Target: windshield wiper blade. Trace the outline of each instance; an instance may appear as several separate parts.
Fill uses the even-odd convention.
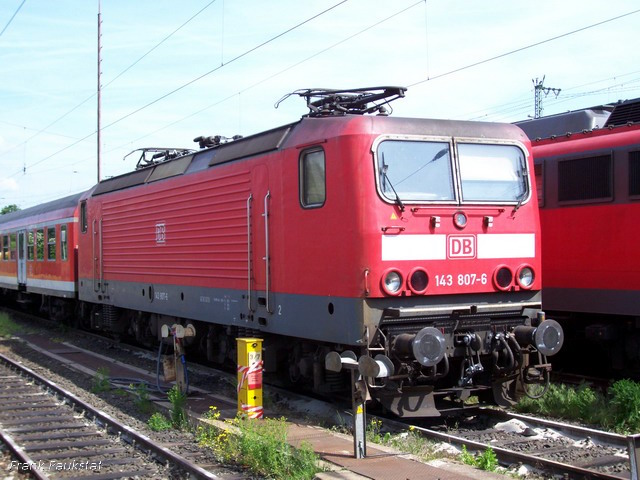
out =
[[[395,195],[395,200],[396,206],[397,204],[400,209],[402,213],[403,211],[404,213],[405,207],[398,194],[388,176],[386,172],[384,171],[383,170],[383,174],[385,178],[392,190]]]
[[[519,198],[518,201],[518,202],[515,206],[512,212],[512,214],[515,214],[521,206],[524,200],[527,196],[528,191],[527,193],[526,189]]]

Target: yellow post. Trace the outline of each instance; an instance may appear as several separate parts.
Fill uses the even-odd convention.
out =
[[[238,385],[237,389],[238,395],[238,412],[247,415],[248,418],[263,418],[262,377],[263,364],[262,355],[262,339],[250,338],[237,338],[238,365],[237,370]]]

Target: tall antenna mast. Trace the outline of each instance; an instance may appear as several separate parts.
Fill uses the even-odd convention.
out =
[[[101,182],[101,22],[101,5],[100,0],[98,0],[98,27],[97,64],[97,182]]]

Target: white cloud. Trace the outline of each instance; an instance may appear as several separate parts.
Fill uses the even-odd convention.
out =
[[[11,178],[4,178],[0,177],[0,196],[4,193],[17,191],[19,188],[18,189],[18,184],[15,179]]]

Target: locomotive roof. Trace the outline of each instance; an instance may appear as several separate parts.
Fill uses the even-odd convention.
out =
[[[539,118],[522,121],[514,123],[526,132],[530,140],[540,139],[569,134],[631,124],[640,122],[640,98],[624,101],[620,101],[614,104],[601,105]]]
[[[63,212],[66,210],[72,211],[77,207],[81,197],[87,192],[82,192],[25,209],[9,213],[4,215],[0,215],[0,225],[8,225],[11,223],[19,224],[21,220],[28,220],[33,223],[38,221],[39,217],[56,212]],[[69,213],[61,213],[66,216]]]
[[[358,134],[380,135],[385,134],[466,137],[494,139],[509,139],[527,142],[527,136],[517,127],[509,124],[379,116],[341,115],[322,117],[304,117],[297,122],[191,153],[112,178],[104,180],[96,186],[92,195],[98,195],[185,174],[194,173],[216,165],[272,152],[285,148],[325,141],[328,138]]]

